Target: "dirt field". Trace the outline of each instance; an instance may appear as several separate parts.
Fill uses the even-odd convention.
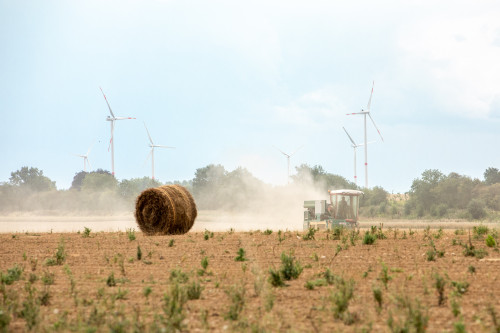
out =
[[[465,228],[458,231],[393,229],[384,228],[370,234],[376,241],[371,245],[363,244],[367,229],[354,232],[345,229],[340,235],[319,230],[310,241],[304,239],[305,232],[192,232],[185,235],[147,237],[138,232],[90,233],[87,238],[82,229],[80,233],[0,233],[0,269],[2,276],[0,295],[0,328],[9,318],[8,331],[25,331],[30,325],[34,331],[122,332],[143,331],[207,331],[380,332],[391,331],[389,323],[392,317],[392,331],[407,326],[411,331],[454,332],[462,323],[469,332],[494,332],[494,315],[498,331],[500,324],[499,280],[500,276],[500,255],[496,247],[486,247],[485,239],[488,233],[497,238],[497,231],[490,228],[484,235]],[[283,280],[285,287],[271,286],[269,269],[279,272],[282,266],[282,253],[294,256],[293,266],[276,275],[275,283],[290,273],[300,273],[297,279]],[[468,252],[474,256],[464,256],[465,245],[469,245],[469,230],[474,248]],[[381,306],[375,301],[373,289],[381,293]],[[441,306],[436,281],[443,283]],[[243,261],[235,261],[240,248],[244,250]],[[143,256],[138,261],[138,246]],[[202,290],[197,300],[197,286]],[[294,266],[299,261],[301,269]]]

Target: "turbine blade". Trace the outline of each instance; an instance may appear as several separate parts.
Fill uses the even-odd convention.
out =
[[[89,148],[87,152],[86,156],[88,156],[95,143],[95,139]]]
[[[175,147],[170,146],[158,145],[154,145],[154,147],[166,148],[175,149]]]
[[[146,125],[144,121],[144,125],[146,129],[149,139],[152,145],[154,145],[153,141],[148,130]]]
[[[370,109],[371,103],[373,92],[374,85],[374,81],[373,80],[372,88],[369,100],[367,106],[367,111],[371,110]]]
[[[275,146],[272,146],[279,151],[284,155],[288,157],[289,157],[291,156],[287,154]]]
[[[383,142],[384,140],[382,136],[380,131],[376,125],[373,119],[369,113],[368,115],[370,118],[373,124],[382,140]]]
[[[358,113],[349,113],[345,115],[352,115],[365,114],[364,112],[360,112]]]
[[[149,158],[152,154],[154,148],[153,147],[147,156],[143,164],[143,166],[146,164]]]
[[[289,157],[293,156],[294,154],[298,152],[302,147],[303,149],[303,145],[298,148],[291,154],[290,155]]]
[[[350,140],[354,146],[358,146],[357,145],[347,131],[344,127],[343,128]]]
[[[107,104],[112,117],[115,118],[114,114],[113,113],[109,103],[101,87],[100,88],[100,89],[105,99]]]

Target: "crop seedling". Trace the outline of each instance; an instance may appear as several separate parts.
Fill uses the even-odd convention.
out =
[[[273,231],[269,229],[266,229],[263,233],[266,235],[271,235]]]
[[[168,247],[173,247],[174,245],[174,241],[175,243],[174,239],[171,239],[168,244]]]
[[[1,307],[0,308],[0,332],[2,333],[6,333],[10,330],[8,330],[11,319],[11,318],[8,312]]]
[[[61,239],[54,257],[52,258],[48,258],[45,263],[48,266],[62,265],[65,261],[66,257],[64,241],[65,240]]]
[[[54,279],[55,281],[54,275],[55,277],[54,273],[51,273],[47,271],[45,271],[42,276],[41,279],[42,283],[45,285],[50,285],[54,284]]]
[[[452,313],[454,317],[458,317],[458,314],[459,316],[461,312],[460,305],[457,300],[456,297],[453,297],[451,300],[451,307]]]
[[[382,264],[382,269],[380,273],[380,275],[378,279],[379,280],[383,283],[386,290],[388,289],[387,285],[388,283],[392,278],[393,277],[389,276],[388,271],[389,271],[387,266],[382,261],[381,266]]]
[[[287,255],[283,252],[281,255],[281,260],[282,264],[280,272],[284,280],[288,280],[297,279],[300,275],[302,273],[303,269],[300,263],[301,262],[296,262],[295,259],[292,254],[288,255]]]
[[[446,282],[444,278],[437,273],[436,272],[433,276],[434,280],[434,285],[438,294],[438,306],[440,306],[444,304],[445,299],[446,299],[444,294],[445,290]]]
[[[500,332],[500,323],[498,320],[497,315],[495,309],[493,305],[489,305],[487,309],[487,310],[490,315],[491,316],[494,329],[495,332]]]
[[[428,320],[429,320],[427,313],[424,313],[423,309],[418,299],[412,302],[407,295],[403,297],[399,296],[395,297],[399,307],[403,312],[403,322],[396,322],[391,312],[388,317],[387,324],[392,332],[409,332],[422,333],[426,332]]]
[[[303,240],[314,240],[315,238],[314,234],[315,236],[316,229],[315,229],[311,227],[308,230],[308,232],[302,236]]]
[[[349,305],[349,303],[353,296],[354,286],[354,280],[351,279],[347,281],[342,278],[339,278],[336,284],[337,290],[331,293],[329,298],[333,305],[333,309],[334,317],[338,319],[342,318],[347,310]]]
[[[84,232],[83,230],[82,237],[84,238],[88,238],[90,237],[91,229],[86,227],[84,227]]]
[[[470,284],[466,281],[460,282],[462,281],[452,281],[451,283],[453,287],[454,287],[457,294],[462,295],[466,293],[468,289],[469,285]]]
[[[212,238],[214,237],[214,233],[209,231],[210,230],[206,230],[205,228],[204,236],[204,240],[209,240],[207,239]]]
[[[478,225],[480,226],[475,226],[473,227],[473,231],[475,238],[479,238],[484,235],[486,235],[489,231],[488,227],[483,225]]]
[[[276,270],[271,268],[269,271],[270,276],[269,277],[269,282],[272,286],[276,287],[280,287],[285,286],[285,284],[283,280],[283,278],[279,270]]]
[[[114,272],[110,272],[112,273],[108,276],[106,283],[108,287],[112,287],[116,286],[116,281],[114,276]]]
[[[245,303],[245,290],[244,286],[237,286],[233,285],[230,289],[226,290],[226,293],[229,297],[231,301],[228,312],[223,317],[232,321],[238,320],[239,317],[244,307]]]
[[[23,272],[23,268],[17,265],[17,264],[12,267],[8,269],[6,274],[2,273],[0,273],[0,280],[2,284],[9,285],[13,284],[16,281],[20,280],[21,276]]]
[[[112,297],[116,300],[124,300],[128,299],[126,297],[128,293],[128,291],[127,289],[121,290],[121,289],[119,286],[117,293]]]
[[[377,303],[377,311],[379,314],[382,308],[382,304],[383,300],[382,291],[378,286],[373,286],[372,288],[373,296],[374,298]]]
[[[171,282],[184,283],[188,281],[189,279],[188,275],[181,270],[179,269],[173,269],[175,270],[171,270],[169,280]]]
[[[486,237],[485,242],[488,247],[494,247],[496,246],[496,242],[492,235],[490,234]]]
[[[465,325],[462,321],[458,321],[453,324],[453,332],[456,333],[466,333],[467,331]]]
[[[134,241],[136,239],[135,230],[136,229],[131,228],[130,229],[126,229],[126,233],[129,240],[130,241]]]
[[[164,296],[162,309],[163,311],[163,315],[160,315],[156,318],[159,324],[163,325],[167,332],[171,332],[178,331],[182,331],[183,327],[182,322],[185,317],[184,308],[187,298],[185,291],[182,289],[178,283],[174,283],[170,288],[169,293]]]
[[[50,304],[50,300],[51,296],[48,289],[45,289],[41,294],[38,299],[39,303],[43,306],[47,306]]]
[[[28,330],[32,330],[38,326],[40,320],[39,316],[40,310],[38,303],[34,296],[35,290],[30,283],[27,283],[25,288],[28,294],[27,298],[22,303],[23,306],[19,314],[21,318],[25,319]]]
[[[278,240],[281,245],[281,243],[284,239],[285,241],[285,237],[282,237],[282,232],[280,229],[278,232]]]
[[[187,298],[190,300],[195,300],[200,299],[203,288],[200,284],[200,283],[196,281],[192,281],[191,283],[187,285],[186,290]]]
[[[149,296],[152,292],[152,288],[149,286],[147,286],[143,288],[143,294],[146,299],[148,299]]]
[[[366,230],[363,240],[362,244],[363,243],[365,245],[371,245],[375,243],[376,237],[375,235],[367,231]]]
[[[237,261],[242,262],[247,260],[247,258],[245,256],[246,254],[244,249],[243,248],[239,248],[238,252],[236,253],[238,254],[236,258],[235,256],[235,261]]]

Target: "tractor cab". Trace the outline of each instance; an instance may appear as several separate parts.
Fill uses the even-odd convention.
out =
[[[328,204],[326,200],[304,201],[304,230],[310,229],[310,227],[322,229],[331,229],[336,226],[354,227],[358,225],[359,197],[365,194],[361,191],[344,189],[345,190],[333,190],[329,191],[330,201]]]

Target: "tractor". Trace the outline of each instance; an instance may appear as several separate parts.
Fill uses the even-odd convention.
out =
[[[327,200],[316,200],[304,201],[304,219],[303,226],[304,230],[308,230],[309,228],[322,229],[332,229],[337,226],[349,227],[353,228],[358,226],[359,197],[365,194],[361,191],[355,190],[344,189],[342,190],[329,190],[330,203],[327,203]]]

